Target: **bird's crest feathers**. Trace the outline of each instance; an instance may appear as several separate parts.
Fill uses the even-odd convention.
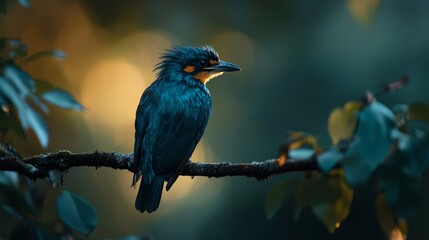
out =
[[[193,62],[198,62],[203,57],[206,59],[219,59],[219,56],[212,46],[207,45],[199,47],[180,46],[175,45],[161,55],[161,62],[155,66],[155,71],[157,71],[157,77],[164,71],[180,64],[180,69],[188,65]]]

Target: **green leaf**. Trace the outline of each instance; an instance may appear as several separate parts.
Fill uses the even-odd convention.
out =
[[[24,60],[24,64],[28,64],[28,63],[41,58],[50,56],[55,58],[58,59],[64,59],[66,56],[65,52],[64,52],[60,50],[46,50],[38,52],[37,52],[28,57]]]
[[[317,205],[335,202],[341,195],[341,190],[331,187],[330,181],[327,177],[320,174],[313,173],[312,175],[309,175],[309,177],[304,179],[299,183],[296,196],[296,201],[297,205],[295,213],[295,217],[298,217],[302,210],[307,206],[311,207]]]
[[[272,219],[281,207],[285,200],[296,188],[299,182],[299,180],[287,180],[283,182],[282,182],[271,189],[267,195],[265,203],[265,212],[268,220]]]
[[[357,102],[353,101],[345,104],[343,108],[337,108],[333,110],[330,114],[328,121],[328,131],[331,138],[333,144],[337,144],[340,140],[350,138],[353,134],[356,128],[357,118],[357,114],[363,106],[362,102]]]
[[[344,154],[337,148],[332,148],[322,153],[317,156],[317,161],[320,169],[325,173],[329,173],[339,162],[343,160],[344,156]]]
[[[85,108],[79,103],[78,103],[76,99],[69,93],[61,89],[57,88],[56,89],[43,93],[41,96],[44,100],[52,104],[64,109],[69,109],[82,110]]]
[[[7,0],[0,0],[0,13],[3,13],[5,16],[7,13]],[[1,46],[0,48],[1,50]]]
[[[377,102],[374,102],[363,109],[359,115],[359,121],[354,139],[345,153],[345,157],[342,163],[345,173],[346,180],[353,186],[356,186],[365,182],[370,177],[373,172],[383,161],[388,155],[392,143],[391,134],[392,129],[396,126],[395,117],[391,110],[382,104]]]
[[[423,121],[429,123],[429,104],[421,103],[417,103],[410,105],[408,109],[408,117],[410,120],[414,120]]]
[[[298,187],[296,199],[295,219],[299,216],[304,207],[309,206],[320,220],[324,223],[328,230],[332,233],[338,228],[344,219],[348,216],[353,197],[353,191],[346,182],[343,176],[344,175],[342,170],[335,170],[329,176],[314,173],[308,176],[308,178],[302,180]]]
[[[341,224],[346,218],[349,214],[349,212],[353,198],[353,191],[347,184],[342,176],[341,177],[329,179],[329,183],[332,191],[340,191],[341,193],[339,197],[335,202],[331,202],[322,204],[314,205],[313,210],[320,220],[324,223],[327,228],[329,232],[333,233]]]
[[[56,210],[58,215],[62,221],[70,227],[89,235],[95,227],[97,223],[97,218],[95,210],[87,201],[80,196],[74,194],[67,191],[62,191],[57,200],[56,205]]]

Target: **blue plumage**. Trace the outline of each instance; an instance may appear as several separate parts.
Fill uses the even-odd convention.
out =
[[[176,46],[169,50],[161,57],[162,61],[156,66],[157,78],[144,92],[140,100],[136,115],[135,128],[134,163],[135,173],[133,179],[133,185],[143,176],[135,204],[136,209],[142,212],[153,212],[158,208],[162,193],[164,182],[167,181],[167,190],[172,186],[180,174],[202,136],[210,115],[211,101],[209,92],[205,84],[208,80],[225,72],[240,70],[239,66],[220,60],[214,49],[208,46],[197,48]]]

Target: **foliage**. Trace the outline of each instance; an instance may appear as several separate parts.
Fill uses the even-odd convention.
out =
[[[81,197],[67,191],[63,191],[60,195],[57,200],[56,206],[57,212],[61,220],[69,226],[82,232],[86,234],[90,234],[95,227],[97,223],[97,219],[95,209],[90,205]]]
[[[39,220],[44,210],[49,186],[41,186],[30,180],[20,176],[14,172],[0,172],[0,214],[0,236],[7,237],[10,239],[62,239],[66,238],[71,240],[75,234],[74,229],[89,234],[94,227],[96,222],[96,214],[92,207],[84,200],[80,197],[70,192],[64,191],[58,196],[56,210],[59,219],[55,219],[49,222],[44,222]],[[86,213],[81,213],[83,209]]]
[[[70,93],[54,86],[44,80],[35,79],[22,68],[26,65],[42,57],[50,56],[59,59],[64,59],[65,53],[59,50],[49,50],[37,52],[28,56],[28,47],[18,39],[2,37],[0,41],[0,126],[2,135],[11,131],[22,137],[26,136],[26,130],[32,129],[35,133],[43,147],[48,146],[49,138],[47,124],[40,113],[47,114],[49,110],[46,103],[65,109],[83,110],[84,108]],[[95,210],[82,198],[70,192],[63,191],[58,198],[56,208],[59,218],[51,222],[43,222],[39,220],[46,200],[47,190],[26,178],[18,176],[16,172],[0,172],[0,226],[0,238],[8,236],[8,239],[73,239],[74,229],[89,234],[94,228],[97,221]],[[18,155],[9,145],[1,145],[1,155]],[[49,182],[54,186],[58,185],[59,177],[55,172],[50,172]],[[0,0],[0,13],[7,14],[7,0]],[[26,0],[18,0],[19,5],[27,8],[31,3]]]
[[[43,147],[47,146],[49,141],[49,137],[47,124],[40,113],[36,109],[41,111],[46,114],[49,110],[45,103],[48,103],[64,109],[84,110],[83,106],[77,102],[71,94],[61,89],[57,88],[42,80],[34,80],[31,75],[21,68],[26,64],[45,56],[51,56],[60,59],[64,58],[64,52],[57,50],[41,51],[27,57],[28,47],[18,39],[4,38],[0,38],[0,49],[3,53],[0,57],[0,105],[1,109],[0,114],[0,123],[3,133],[7,133],[10,129],[21,136],[25,136],[25,131],[32,128]]]
[[[334,145],[324,151],[316,144],[307,145],[305,149],[312,148],[316,150],[311,158],[316,160],[323,174],[315,173],[306,173],[304,179],[282,182],[271,190],[267,197],[266,204],[266,211],[268,218],[272,218],[286,197],[295,193],[297,217],[305,206],[311,207],[316,216],[326,225],[328,231],[333,232],[347,216],[353,199],[353,188],[366,183],[370,178],[375,177],[377,181],[378,198],[375,204],[382,229],[388,238],[406,236],[406,222],[413,214],[418,202],[420,191],[420,182],[423,172],[429,165],[429,139],[423,131],[414,127],[413,122],[417,121],[428,122],[429,110],[429,105],[422,103],[395,106],[392,110],[376,100],[374,94],[366,93],[362,101],[347,102],[343,108],[334,109],[329,116],[328,125],[328,131]],[[301,149],[308,141],[303,139],[298,131],[288,134],[286,145],[282,146],[279,163],[293,157],[293,152]],[[383,90],[377,94],[393,91],[401,87],[409,81],[406,77],[400,80],[383,86]]]

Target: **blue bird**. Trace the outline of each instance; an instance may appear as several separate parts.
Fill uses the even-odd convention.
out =
[[[142,212],[153,212],[158,208],[161,198],[164,182],[167,182],[166,188],[167,192],[177,179],[191,156],[205,129],[209,118],[211,107],[211,99],[206,84],[209,80],[226,72],[237,71],[241,68],[234,64],[220,60],[215,50],[211,46],[197,47],[183,47],[175,46],[165,52],[161,57],[161,62],[156,65],[157,78],[142,94],[136,114],[135,127],[134,163],[135,173],[133,179],[133,185],[142,178],[135,204],[136,209]]]

